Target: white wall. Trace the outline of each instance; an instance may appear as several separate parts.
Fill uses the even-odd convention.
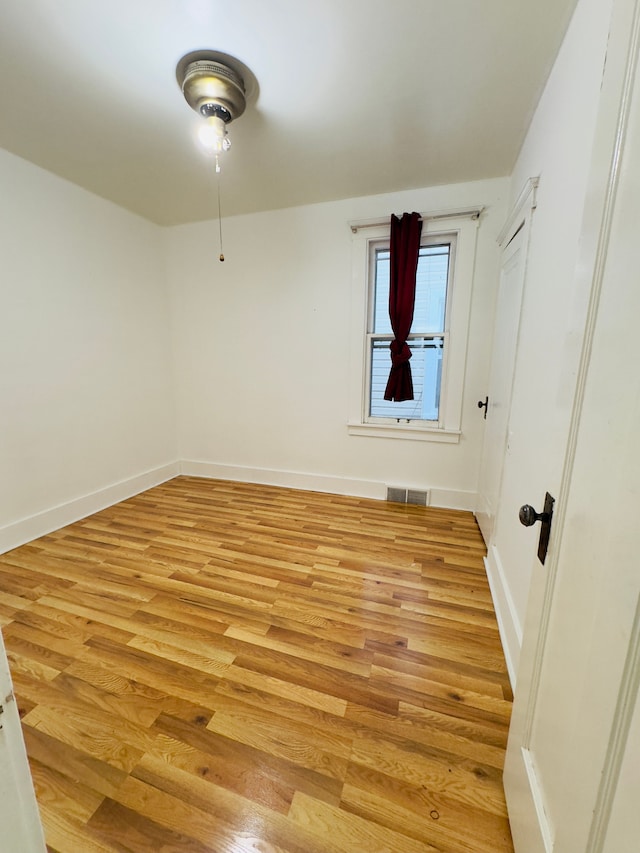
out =
[[[558,496],[571,412],[588,292],[583,283],[576,287],[576,267],[611,9],[610,0],[580,0],[563,44],[531,124],[512,176],[511,201],[515,200],[529,176],[541,176],[533,218],[508,440],[499,507],[489,557],[490,579],[500,587],[498,599],[511,602],[511,607],[497,615],[508,625],[507,636],[521,636],[532,572],[541,567],[535,558],[539,525],[526,531],[518,522],[518,507],[529,502],[541,511],[546,491]],[[506,649],[514,671],[517,666],[519,648]]]
[[[383,497],[383,483],[433,489],[434,503],[472,508],[475,501],[483,421],[476,404],[486,394],[489,334],[495,293],[497,256],[496,236],[505,218],[508,181],[496,180],[350,200],[225,219],[223,223],[225,263],[218,262],[218,221],[178,227],[168,230],[168,273],[172,296],[177,384],[179,454],[188,472]],[[347,434],[350,339],[351,247],[350,220],[388,217],[393,212],[457,209],[480,204],[487,205],[479,230],[468,354],[461,443],[449,445]]]
[[[176,460],[174,415],[170,374],[169,322],[161,229],[0,149],[0,326],[0,551],[139,490],[165,475],[164,466]]]

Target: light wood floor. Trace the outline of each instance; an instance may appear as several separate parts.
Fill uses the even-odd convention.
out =
[[[50,853],[397,853],[508,853],[512,848],[500,778],[512,699],[482,561],[484,547],[472,514],[312,493],[181,477],[0,557],[0,617]]]

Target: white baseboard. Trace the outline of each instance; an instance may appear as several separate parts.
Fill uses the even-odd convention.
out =
[[[511,827],[515,849],[543,851],[550,853],[554,850],[553,834],[545,806],[545,799],[530,751],[518,745],[507,750],[503,776],[503,781],[509,815],[517,815],[517,819],[512,822]]]
[[[384,499],[386,495],[386,486],[380,482],[272,469],[265,469],[189,460],[181,460],[180,465],[180,473],[189,476],[277,486],[296,489],[378,499]]]
[[[490,544],[492,536],[495,517],[495,513],[488,503],[484,495],[477,495],[477,504],[475,510],[475,515],[477,523],[484,540],[485,544],[488,548]]]
[[[190,460],[182,460],[180,464],[180,473],[190,476],[278,486],[289,488],[385,500],[387,484],[377,481],[268,469],[256,468]],[[414,488],[423,488],[430,492],[430,506],[473,511],[477,494],[469,492],[439,489],[425,485]]]
[[[74,522],[177,476],[179,472],[179,463],[171,463],[109,486],[105,488],[49,509],[0,528],[0,554],[24,544],[30,541]]]
[[[511,686],[515,690],[516,678],[522,640],[522,628],[506,579],[503,567],[497,549],[493,545],[489,547],[487,556],[484,561],[497,619],[500,635],[508,670]]]
[[[430,488],[431,496],[430,505],[436,507],[467,511],[473,511],[475,507],[477,496],[476,492],[468,492],[460,490],[449,490],[434,488]]]

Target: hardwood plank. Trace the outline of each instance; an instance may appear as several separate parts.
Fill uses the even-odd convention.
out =
[[[105,721],[87,720],[83,712],[72,716],[67,713],[63,714],[59,709],[39,705],[23,718],[23,727],[32,727],[54,738],[61,743],[84,752],[117,769],[123,769],[129,774],[145,751],[122,741],[120,735],[120,724],[115,731],[112,723]]]
[[[266,693],[275,695],[338,715],[344,715],[347,705],[347,700],[291,681],[287,679],[278,678],[265,673],[256,672],[233,664],[226,673],[226,681],[231,682],[236,682],[244,686],[253,687]]]
[[[220,651],[210,649],[210,656],[199,654],[172,644],[151,639],[146,636],[136,636],[129,641],[127,645],[132,648],[144,651],[160,659],[172,661],[193,669],[219,677],[223,677],[229,670],[231,661],[220,660]]]
[[[3,631],[3,636],[16,648],[20,647],[19,641],[32,644],[63,656],[67,661],[67,665],[77,656],[87,637],[76,636],[73,640],[64,636],[60,636],[58,632],[44,629],[34,624],[28,624],[29,613],[22,613],[22,619],[16,618],[9,627]],[[62,666],[56,668],[63,670],[65,666],[64,661]]]
[[[115,846],[108,841],[102,841],[87,823],[82,823],[66,815],[62,809],[42,803],[40,807],[41,818],[45,827],[48,849],[60,853],[113,853],[123,853],[122,849]]]
[[[306,661],[338,667],[343,671],[366,677],[370,674],[373,653],[326,639],[321,639],[299,632],[272,625],[264,635],[257,635],[245,629],[231,628],[226,631],[225,635],[262,648],[301,658]]]
[[[384,673],[392,673],[388,680],[409,686],[419,687],[420,683],[412,680],[419,678],[448,685],[455,689],[461,687],[470,691],[504,699],[505,682],[508,678],[501,665],[497,670],[474,665],[464,665],[457,661],[451,661],[446,655],[438,657],[409,651],[404,649],[395,649],[392,656],[386,647],[382,652],[374,655],[370,674],[382,677]]]
[[[22,654],[11,646],[7,651],[7,656],[11,672],[15,675],[15,673],[22,673],[32,675],[44,681],[49,681],[54,679],[60,674],[60,670],[58,670],[53,667],[35,660],[32,657]]]
[[[282,722],[253,708],[247,708],[242,711],[238,709],[232,714],[222,711],[216,712],[207,728],[229,738],[263,751],[269,755],[288,760],[301,767],[321,773],[335,779],[343,780],[347,769],[351,746],[333,735],[300,724],[288,723],[286,739],[282,737]]]
[[[135,771],[135,776],[129,777],[117,793],[117,801],[145,817],[154,821],[173,832],[184,832],[187,827],[189,835],[218,853],[234,853],[256,849],[271,853],[335,853],[333,845],[323,846],[314,839],[312,844],[308,844],[305,832],[297,836],[285,817],[207,782],[193,775],[160,761],[146,757]],[[269,829],[267,839],[263,829],[266,825]]]
[[[16,629],[12,622],[3,632],[12,653],[49,669],[60,672],[73,661],[73,656],[57,653],[45,639],[46,646],[31,639],[26,639],[22,635],[26,632]]]
[[[492,684],[478,679],[473,685],[477,690],[467,688],[462,686],[466,679],[461,678],[457,689],[449,684],[452,678],[434,680],[417,671],[415,674],[399,671],[389,666],[385,667],[374,665],[371,671],[370,681],[372,688],[379,687],[410,702],[413,695],[419,703],[424,696],[436,696],[459,703],[463,702],[469,707],[478,708],[495,715],[503,714],[508,723],[512,704],[504,700],[501,688],[496,689]]]
[[[324,801],[339,802],[342,784],[317,772],[301,768],[292,762],[268,755],[263,750],[244,745],[215,732],[163,714],[154,725],[154,730],[174,740],[176,744],[189,745],[189,749],[177,749],[170,755],[169,764],[195,774],[212,783],[285,814],[289,809],[295,790],[304,790]],[[164,759],[168,751],[164,748],[153,754]]]
[[[30,758],[30,765],[35,791],[39,805],[58,809],[63,812],[67,817],[81,825],[87,822],[103,800],[102,795],[76,780],[71,779],[52,767],[42,764],[36,758]]]
[[[424,844],[403,833],[390,829],[376,821],[372,821],[341,809],[315,801],[299,791],[295,796],[289,815],[291,821],[320,840],[324,838],[330,838],[333,844],[344,853],[352,853],[356,850],[372,853],[388,853],[392,851],[399,853],[442,853],[436,847]]]
[[[236,683],[226,680],[220,683],[210,701],[215,711],[226,711],[234,716],[238,708],[242,712],[244,704],[270,714],[274,720],[281,718],[279,723],[285,729],[288,721],[302,724],[320,732],[335,733],[346,742],[352,740],[357,725],[344,716],[331,713],[310,704],[303,704],[288,698],[265,692],[255,687],[242,683]]]
[[[443,715],[429,714],[422,709],[412,708],[413,713],[401,704],[397,715],[391,715],[350,703],[345,715],[346,719],[357,724],[357,731],[371,730],[370,734],[381,739],[390,736],[424,746],[427,753],[435,749],[445,753],[490,766],[501,772],[504,760],[504,737],[497,745],[491,742],[492,738],[481,725],[465,721],[453,721],[451,717]]]
[[[98,759],[81,750],[66,744],[54,737],[27,725],[23,727],[23,731],[30,762],[37,761],[42,765],[64,775],[74,784],[79,784],[103,796],[112,796],[125,779],[127,775],[126,771]]]
[[[473,762],[431,749],[421,748],[413,742],[375,736],[363,732],[354,742],[350,766],[360,765],[371,770],[380,771],[393,778],[405,781],[413,786],[425,786],[430,790],[442,793],[474,809],[506,817],[506,810],[501,784],[500,772],[490,767]]]
[[[188,827],[182,827],[182,831],[175,831],[141,815],[137,810],[128,808],[110,799],[105,799],[89,821],[89,829],[99,837],[108,838],[111,843],[116,843],[119,853],[158,853],[158,851],[180,851],[180,853],[211,853],[212,847],[197,840],[187,834]]]
[[[27,699],[35,705],[52,706],[62,708],[67,704],[72,712],[86,707],[97,709],[116,719],[120,717],[133,724],[148,727],[154,722],[161,710],[159,705],[140,696],[130,693],[124,695],[104,690],[70,674],[68,670],[47,683],[28,674],[18,673],[14,676],[14,687],[21,699]]]
[[[47,599],[46,601],[42,599],[32,604],[29,609],[28,613],[22,612],[17,621],[21,621],[30,615],[42,616],[64,629],[75,628],[88,634],[83,643],[96,636],[110,639],[116,642],[125,643],[135,635],[131,632],[108,623],[111,619],[109,615],[103,616],[100,611],[92,610],[86,614],[79,614],[73,611],[73,606],[63,599]]]
[[[367,820],[378,823],[396,832],[405,834],[419,842],[434,846],[443,853],[493,853],[509,844],[509,826],[506,817],[498,817],[481,810],[465,806],[445,796],[431,794],[424,786],[411,786],[404,782],[382,774],[351,767],[349,777],[344,787],[341,803],[342,808]],[[429,821],[423,818],[428,815]]]

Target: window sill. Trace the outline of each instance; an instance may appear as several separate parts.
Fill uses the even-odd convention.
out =
[[[420,426],[413,426],[406,424],[387,424],[381,425],[370,423],[354,423],[350,422],[347,426],[349,435],[400,439],[449,443],[459,443],[462,431],[437,428],[428,428]]]

